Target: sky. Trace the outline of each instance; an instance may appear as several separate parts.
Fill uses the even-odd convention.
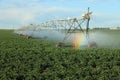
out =
[[[90,24],[90,27],[120,27],[120,0],[0,0],[0,28],[3,29],[13,29],[19,28],[22,26],[28,25],[31,24],[40,24],[40,23],[48,20],[57,19],[67,18],[68,16],[72,18],[78,17],[76,18],[81,18],[82,14],[86,13],[87,12],[87,8],[90,7],[90,9],[92,12]]]

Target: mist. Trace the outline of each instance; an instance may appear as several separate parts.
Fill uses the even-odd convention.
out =
[[[120,35],[116,33],[118,32],[117,31],[115,32],[114,30],[114,34],[110,32],[106,31],[107,32],[103,31],[94,31],[96,32],[91,32],[89,36],[89,40],[92,41],[96,42],[99,48],[120,48]]]
[[[83,41],[82,46],[87,45],[89,40],[90,42],[93,41],[96,43],[98,48],[120,48],[120,41],[119,37],[120,38],[119,34],[116,33],[118,32],[114,32],[114,34],[110,32],[101,31],[97,30],[99,31],[93,31],[89,32],[89,36],[88,40],[86,37],[87,36],[82,33],[69,33],[68,32],[67,37],[64,41],[64,43],[67,43],[72,44],[74,40],[76,35],[80,35],[78,36],[83,37],[84,35],[84,43]],[[15,33],[20,34],[31,36],[34,38],[40,38],[52,40],[58,42],[62,42],[64,38],[66,35],[67,34],[63,31],[59,31],[54,29],[44,29],[42,30],[37,30],[33,31],[31,30],[15,31]]]

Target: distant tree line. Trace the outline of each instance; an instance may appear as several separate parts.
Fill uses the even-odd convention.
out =
[[[111,28],[94,28],[92,29],[99,30],[109,30]]]

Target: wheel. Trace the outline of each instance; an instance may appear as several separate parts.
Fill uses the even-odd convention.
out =
[[[56,47],[64,47],[64,43],[62,42],[58,42],[57,44],[56,42]]]
[[[92,41],[89,41],[87,47],[90,48],[96,48],[97,46],[96,42]]]

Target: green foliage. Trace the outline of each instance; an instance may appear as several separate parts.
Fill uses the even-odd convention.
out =
[[[56,48],[54,45],[56,44],[53,42],[48,40],[36,39],[27,39],[24,37],[19,36],[15,34],[14,34],[12,30],[0,30],[0,80],[119,80],[120,78],[120,49],[89,49],[75,50],[68,48]]]

